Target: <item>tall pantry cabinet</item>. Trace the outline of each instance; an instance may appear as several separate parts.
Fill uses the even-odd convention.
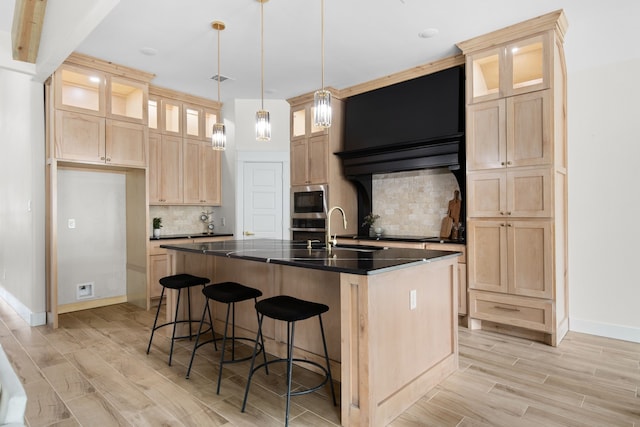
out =
[[[563,42],[567,24],[564,14],[561,10],[457,44],[466,56],[467,147],[467,240],[470,325],[540,340],[554,346],[562,340],[568,329],[567,248],[566,76]]]
[[[58,313],[127,301],[145,307],[146,303],[146,256],[148,213],[146,189],[148,156],[148,86],[154,75],[84,55],[72,53],[46,83],[46,234],[47,322],[57,328]],[[126,228],[126,242],[125,288],[123,295],[105,296],[101,293],[106,276],[94,271],[85,281],[94,282],[95,298],[81,299],[79,295],[76,302],[60,304],[58,300],[58,288],[71,289],[77,283],[58,283],[59,272],[74,270],[70,263],[69,255],[58,249],[62,231],[58,216],[60,197],[58,190],[59,171],[77,170],[124,175],[126,196],[125,221],[121,226]],[[109,229],[93,228],[87,222],[78,224],[77,233],[92,236],[110,233]],[[89,261],[75,259],[71,260],[85,268],[95,262],[102,268],[101,260],[94,257]],[[70,219],[65,228],[76,229],[75,219]],[[87,205],[86,210],[97,209]],[[101,212],[96,211],[95,220]]]

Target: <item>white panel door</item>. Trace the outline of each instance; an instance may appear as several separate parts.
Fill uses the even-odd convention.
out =
[[[243,239],[264,238],[282,239],[283,233],[283,202],[282,163],[262,162],[245,162],[244,167],[244,190]]]

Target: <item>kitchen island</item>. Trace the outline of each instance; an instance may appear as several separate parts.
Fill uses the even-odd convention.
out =
[[[323,317],[327,334],[327,345],[335,377],[341,379],[341,423],[345,426],[361,426],[386,425],[457,368],[458,360],[457,335],[457,252],[370,247],[335,247],[330,251],[314,247],[307,249],[307,243],[275,240],[246,240],[196,244],[162,245],[173,255],[172,274],[185,272],[210,277],[212,283],[231,280],[260,289],[265,297],[284,294],[328,305],[330,309]],[[296,328],[296,356],[322,363],[322,348],[317,322],[301,322]],[[265,318],[263,330],[267,351],[278,356],[286,355],[286,325]],[[255,310],[249,305],[239,306],[236,315],[237,334],[253,338],[256,332]],[[221,331],[223,308],[213,303],[216,328]],[[194,296],[192,306],[194,317],[199,317],[202,308],[201,295]],[[176,302],[169,298],[168,309]]]

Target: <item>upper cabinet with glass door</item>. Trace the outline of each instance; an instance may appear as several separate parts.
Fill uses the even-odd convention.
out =
[[[96,70],[88,69],[71,65],[63,64],[57,72],[58,77],[55,87],[55,108],[64,110],[90,114],[101,116],[105,117],[105,91],[107,78],[105,73]]]
[[[475,52],[467,56],[467,66],[469,77],[467,81],[467,103],[473,103],[512,96],[523,93],[545,89],[550,87],[553,49],[550,45],[550,33],[543,33],[538,35],[495,47]]]
[[[55,86],[56,96],[55,105],[56,109],[71,111],[143,124],[147,122],[147,106],[148,84],[142,81],[138,81],[115,75],[95,69],[87,68],[70,64],[63,64],[57,72],[58,77]]]
[[[327,133],[327,129],[321,127],[315,126],[313,120],[315,109],[312,102],[293,107],[291,111],[291,140],[293,140]]]

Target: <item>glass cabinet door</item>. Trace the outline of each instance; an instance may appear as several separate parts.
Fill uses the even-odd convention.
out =
[[[109,79],[108,93],[109,103],[108,116],[134,122],[143,123],[147,120],[146,113],[148,105],[146,105],[148,96],[147,92],[146,85],[114,76]]]
[[[476,101],[482,100],[497,99],[500,95],[501,66],[502,62],[500,58],[502,54],[502,49],[494,49],[487,52],[471,55],[470,64],[472,74],[471,91],[471,98]]]
[[[88,112],[103,115],[105,110],[105,100],[106,74],[96,71],[73,66],[63,65],[57,73],[56,92],[56,108],[80,112]]]
[[[204,118],[205,116],[204,125],[205,127],[204,132],[205,140],[211,141],[213,130],[213,126],[217,121],[217,112],[210,110],[204,109]]]
[[[150,96],[148,102],[148,126],[150,130],[158,130],[158,125],[160,117],[160,101],[158,98]]]
[[[306,128],[306,110],[304,106],[292,111],[291,115],[291,139],[305,137],[307,133]]]
[[[202,129],[204,125],[202,121],[203,113],[201,109],[193,106],[184,105],[184,117],[183,121],[184,125],[184,136],[193,138],[202,139],[203,137],[203,129]]]
[[[161,131],[166,134],[170,134],[178,136],[182,136],[182,115],[181,113],[182,107],[181,103],[170,100],[164,99],[162,100],[161,121]]]
[[[548,72],[550,65],[548,56],[549,52],[545,38],[545,34],[510,44],[506,47],[507,63],[510,68],[508,85],[505,89],[507,94],[511,95],[538,90],[549,88],[549,76]]]

